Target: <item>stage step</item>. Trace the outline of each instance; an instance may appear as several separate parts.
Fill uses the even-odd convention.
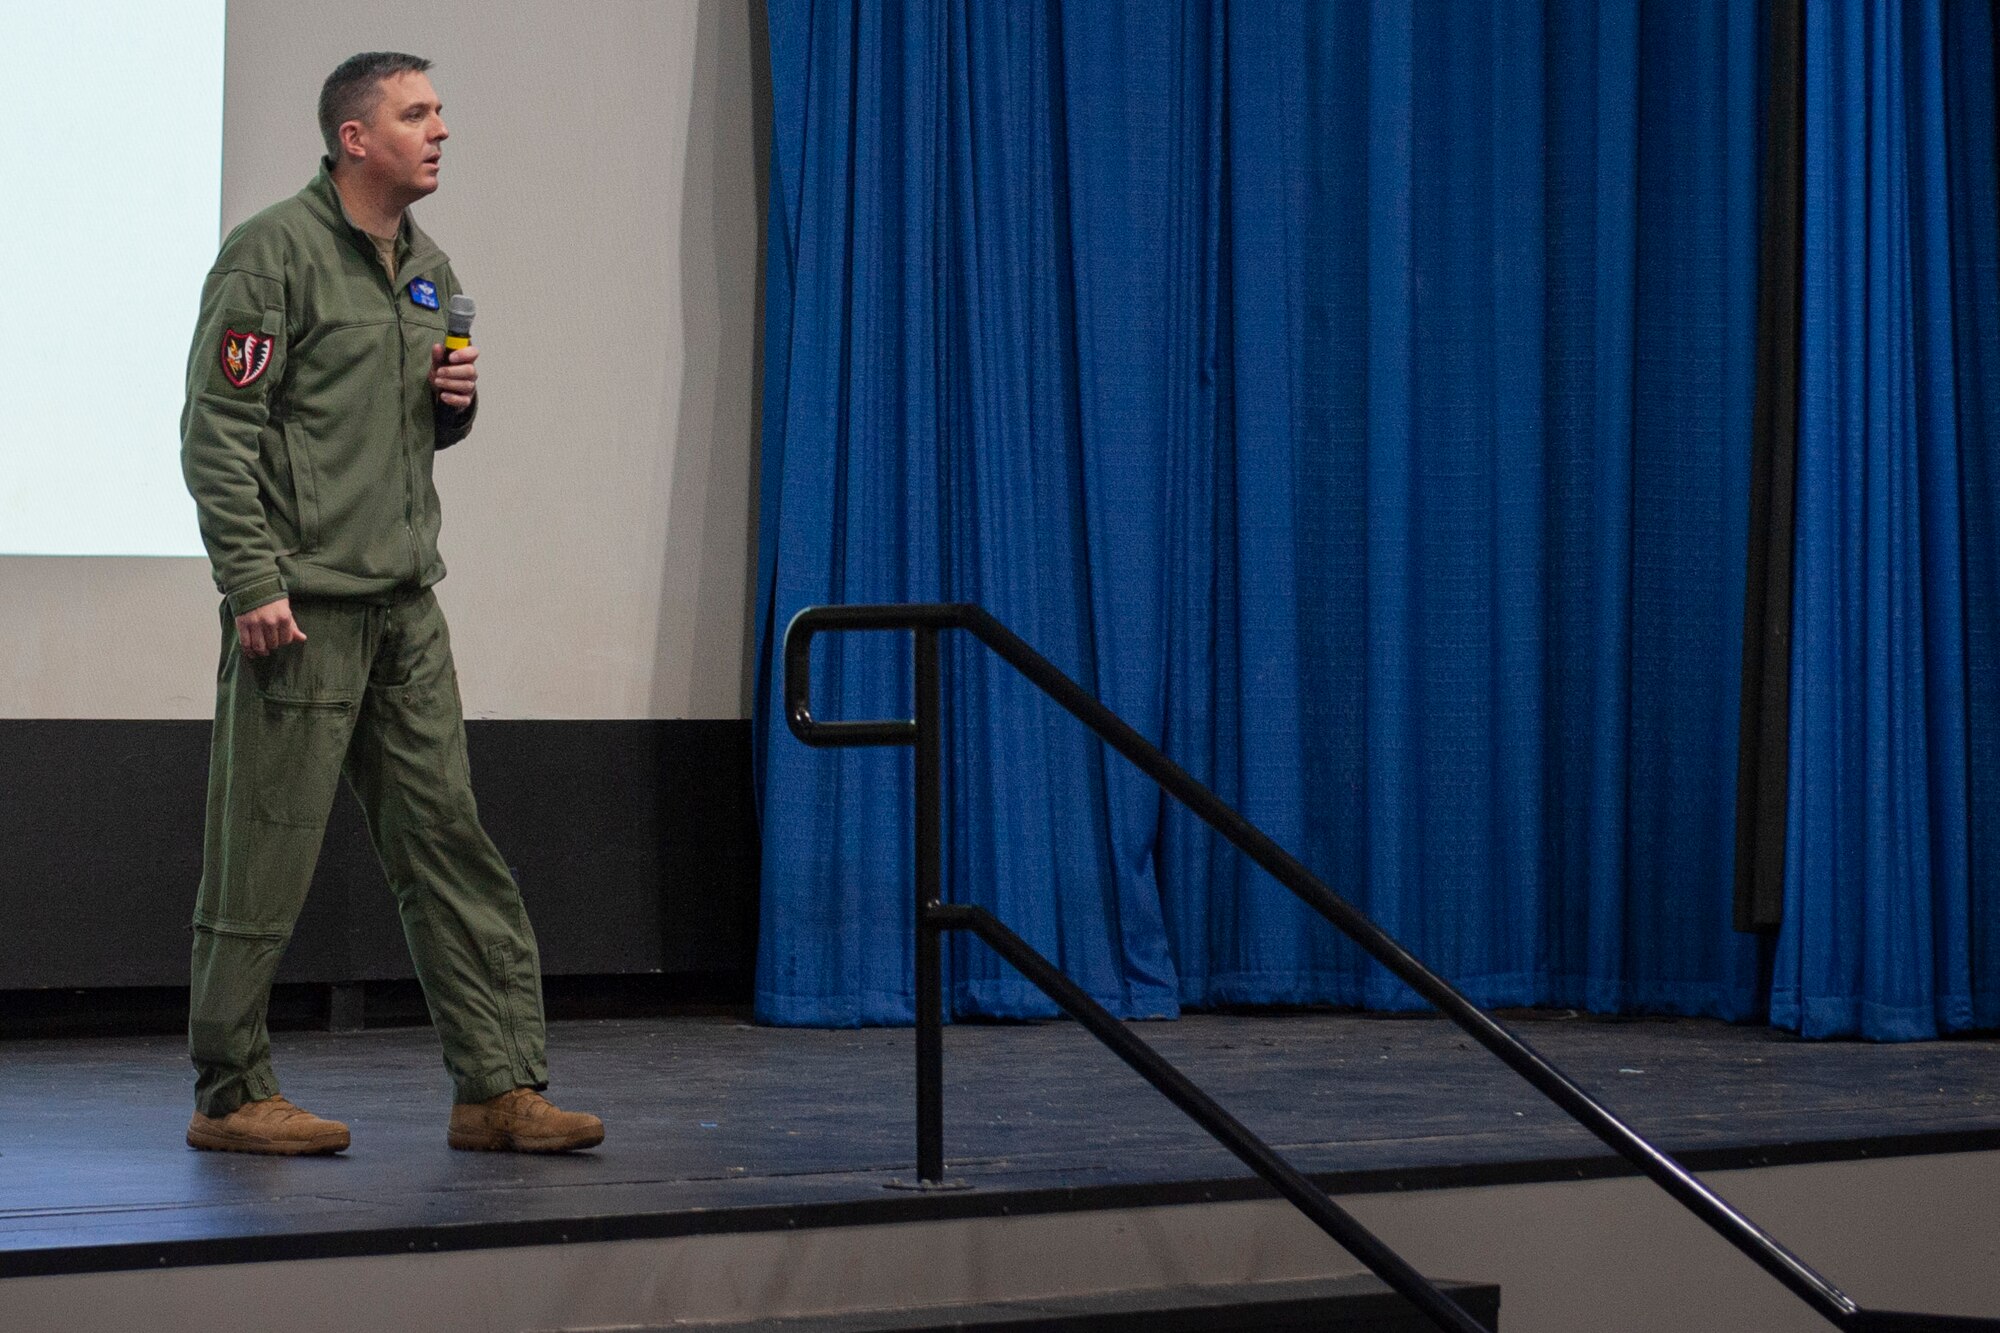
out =
[[[1404,1300],[1369,1275],[1333,1278],[1166,1288],[1033,1300],[743,1322],[672,1325],[675,1330],[703,1329],[723,1333],[1031,1333],[1433,1333],[1434,1327]],[[1441,1282],[1440,1286],[1488,1328],[1498,1328],[1500,1288],[1493,1284]]]

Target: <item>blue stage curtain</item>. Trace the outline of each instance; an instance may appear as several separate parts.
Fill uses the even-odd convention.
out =
[[[1805,259],[1785,917],[1773,976],[1772,1021],[1808,1035],[1911,1039],[2000,1022],[2000,663],[1995,426],[2000,417],[1996,308],[1993,44],[1987,5],[1831,0],[1806,6]]]
[[[912,762],[905,751],[808,752],[783,729],[778,644],[788,617],[813,602],[980,601],[1481,1001],[1745,1016],[1757,1008],[1755,943],[1730,931],[1737,696],[1755,316],[1757,4],[1551,3],[868,3],[797,0],[771,8],[774,121],[759,574],[758,745],[764,884],[756,1009],[766,1021],[828,1025],[909,1019]],[[973,643],[946,641],[947,894],[992,908],[1118,1014],[1170,1016],[1183,1004],[1314,1002],[1402,1007],[1414,999]],[[816,710],[822,717],[908,715],[908,642],[851,635],[819,650]],[[959,940],[947,960],[954,1014],[1040,1016],[1050,1007],[979,945]]]

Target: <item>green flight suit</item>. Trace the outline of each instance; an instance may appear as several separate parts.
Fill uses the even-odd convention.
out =
[[[432,345],[444,341],[442,310],[459,287],[444,255],[406,216],[393,280],[365,234],[349,223],[325,167],[307,189],[245,222],[230,235],[204,285],[182,422],[182,465],[224,603],[203,868],[194,920],[190,1032],[198,1111],[214,1117],[277,1092],[265,1019],[270,987],[308,889],[332,801],[343,773],[360,802],[395,899],[459,1102],[482,1101],[518,1086],[547,1086],[538,952],[515,881],[476,816],[449,636],[431,587],[445,574],[435,546],[441,512],[431,477],[433,452],[464,437],[473,415],[441,408],[427,383]],[[254,661],[240,655],[234,617],[285,595],[306,640]]]

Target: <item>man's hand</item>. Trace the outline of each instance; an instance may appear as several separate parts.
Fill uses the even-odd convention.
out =
[[[452,409],[462,411],[471,405],[476,389],[477,372],[474,363],[479,353],[475,345],[447,352],[442,344],[433,344],[431,370],[427,379],[441,403]]]
[[[261,658],[290,644],[306,642],[307,637],[294,621],[288,596],[263,605],[235,618],[241,652],[246,658]]]

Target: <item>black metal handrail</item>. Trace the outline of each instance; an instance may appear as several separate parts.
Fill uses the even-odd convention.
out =
[[[943,1182],[941,931],[966,930],[978,936],[1366,1266],[1443,1328],[1471,1333],[1482,1326],[1005,925],[980,907],[942,903],[939,633],[951,629],[970,633],[1598,1138],[1837,1327],[1867,1333],[1967,1333],[2000,1330],[2000,1319],[1915,1314],[1865,1309],[1606,1109],[1557,1068],[1432,971],[1259,829],[981,607],[970,604],[813,606],[798,613],[787,628],[784,646],[786,719],[793,734],[811,747],[914,746],[916,762],[916,1078],[919,1181],[934,1186]],[[823,631],[914,631],[914,716],[908,719],[820,722],[811,711],[811,643]]]

